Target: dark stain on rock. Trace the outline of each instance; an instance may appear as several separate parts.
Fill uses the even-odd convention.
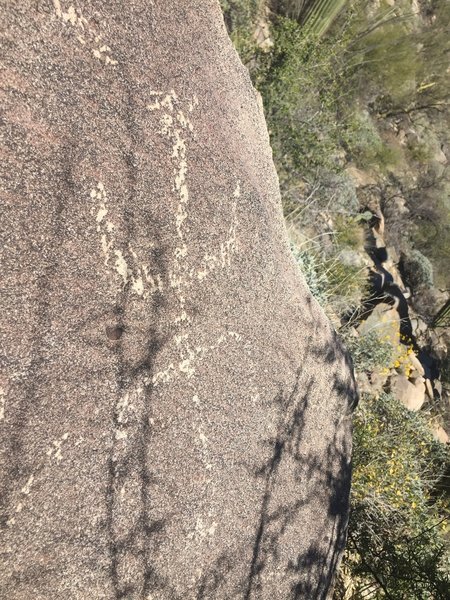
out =
[[[124,327],[119,325],[115,325],[113,326],[107,326],[106,329],[106,334],[109,340],[115,341],[119,340],[122,336],[124,332]]]

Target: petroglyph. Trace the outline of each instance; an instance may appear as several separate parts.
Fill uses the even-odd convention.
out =
[[[197,517],[194,530],[188,537],[192,538],[196,538],[198,540],[203,541],[214,536],[217,526],[217,522],[210,520],[206,521],[201,517]]]
[[[132,406],[129,399],[130,395],[128,391],[119,401],[116,408],[117,412],[117,419],[118,423],[127,423],[128,419],[128,415],[127,414],[129,410],[132,410]]]
[[[57,18],[64,23],[72,26],[77,34],[76,38],[80,45],[87,48],[95,58],[104,64],[113,66],[119,64],[112,55],[112,49],[103,41],[103,35],[90,25],[87,19],[82,13],[80,9],[70,5],[65,11],[60,0],[53,0],[54,12]]]
[[[0,386],[0,421],[4,420],[5,416],[6,396],[6,392],[4,388]]]
[[[22,488],[21,492],[26,495],[29,495],[31,490],[31,487],[33,483],[34,479],[34,475],[31,475],[27,481],[27,482],[23,488]]]
[[[196,408],[197,416],[198,425],[197,432],[198,436],[197,441],[200,451],[203,465],[206,471],[210,471],[213,469],[213,465],[209,450],[209,444],[207,436],[205,432],[205,420],[204,420],[202,403],[198,395],[194,395],[192,400]],[[207,477],[206,484],[211,484],[211,479]]]
[[[52,442],[52,447],[45,453],[49,458],[55,460],[59,463],[63,458],[61,450],[64,442],[68,439],[70,433],[64,433],[61,439]]]
[[[32,489],[38,473],[39,473],[46,467],[46,460],[41,459],[34,471],[29,477],[18,493],[19,495],[13,511],[14,514],[5,523],[10,527],[16,524],[16,516],[21,513],[27,505],[32,493]],[[61,450],[63,445],[67,440],[69,436],[69,432],[65,432],[60,439],[52,442],[52,446],[45,453],[50,461],[55,460],[58,464],[63,458]]]
[[[232,256],[238,252],[238,244],[236,232],[237,228],[237,205],[240,194],[240,184],[238,181],[233,196],[231,215],[231,221],[229,226],[227,238],[220,243],[218,252],[214,254],[206,253],[202,259],[200,268],[195,275],[199,281],[203,281],[205,278],[219,267],[223,268],[231,266]]]
[[[183,109],[183,103],[172,89],[169,93],[157,91],[150,91],[151,101],[147,105],[147,109],[152,112],[159,112],[160,134],[171,142],[171,158],[173,165],[173,180],[172,189],[174,200],[174,226],[178,242],[173,254],[172,264],[168,274],[169,284],[179,306],[173,322],[180,329],[173,339],[179,357],[178,368],[172,363],[154,375],[147,384],[151,383],[155,386],[168,382],[181,375],[189,379],[194,377],[196,370],[196,363],[217,347],[225,340],[225,336],[220,336],[216,343],[208,347],[191,346],[189,329],[191,318],[186,310],[186,294],[191,285],[200,283],[215,269],[230,266],[232,257],[238,251],[237,234],[237,205],[240,194],[240,185],[238,181],[233,194],[230,223],[226,240],[220,242],[216,251],[205,253],[199,270],[191,266],[186,224],[189,218],[188,153],[189,139],[195,139],[195,131],[193,122]],[[195,95],[187,104],[189,114],[199,105]]]
[[[119,441],[129,439],[140,425],[142,420],[143,398],[144,387],[140,382],[136,382],[130,389],[126,391],[118,401],[115,408],[115,439]]]
[[[114,250],[114,255],[115,253],[116,259],[114,265],[114,267],[119,276],[123,279],[124,288],[128,281],[129,271],[127,263],[123,255],[121,250]]]
[[[31,475],[28,479],[26,483],[20,492],[21,496],[19,500],[14,509],[14,512],[16,515],[22,512],[25,506],[26,497],[25,499],[24,496],[30,496],[31,489],[34,479],[34,475]],[[8,518],[7,525],[10,526],[15,525],[15,516]]]
[[[157,113],[160,135],[170,141],[169,158],[173,165],[172,193],[173,201],[173,226],[177,242],[172,254],[167,276],[167,289],[160,274],[150,275],[150,264],[144,264],[131,245],[125,246],[117,242],[113,204],[109,202],[105,185],[101,180],[90,190],[90,197],[93,204],[91,211],[100,240],[100,246],[104,259],[104,264],[117,280],[117,292],[126,289],[135,297],[146,299],[155,292],[172,292],[178,308],[173,318],[178,331],[168,343],[175,346],[177,359],[144,380],[145,385],[156,386],[167,383],[181,376],[191,380],[194,376],[198,362],[224,342],[226,335],[219,335],[213,344],[203,346],[191,343],[190,332],[191,318],[186,309],[186,296],[191,285],[199,285],[214,270],[229,267],[233,256],[238,250],[237,233],[237,206],[241,193],[238,181],[231,199],[231,217],[226,239],[218,243],[216,250],[205,254],[200,264],[200,269],[194,267],[190,258],[188,232],[186,225],[189,219],[188,150],[190,140],[195,139],[195,130],[191,115],[198,103],[196,96],[184,103],[172,89],[170,92],[149,91],[151,100],[147,105],[148,111]],[[238,334],[228,333],[229,337],[239,341]],[[187,112],[182,108],[187,104]]]
[[[220,244],[221,267],[230,266],[232,256],[237,250],[236,228],[237,226],[236,212],[238,199],[240,196],[240,186],[239,181],[233,195],[232,216],[227,239]]]
[[[104,265],[117,274],[121,281],[118,290],[123,289],[129,284],[131,292],[138,297],[145,299],[157,291],[162,291],[163,285],[161,276],[152,277],[149,265],[142,263],[130,244],[120,248],[116,240],[114,223],[108,217],[110,213],[107,193],[103,182],[99,182],[90,192],[90,199],[97,204],[91,208],[91,214],[95,217],[96,230],[100,237],[100,244],[104,259]]]

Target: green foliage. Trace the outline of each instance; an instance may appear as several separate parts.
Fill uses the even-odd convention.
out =
[[[419,29],[417,25],[417,16],[409,2],[398,2],[392,7],[382,2],[377,10],[368,11],[365,0],[356,0],[353,5],[355,9],[353,24],[354,39],[349,48],[349,58],[357,68],[360,80],[364,81],[366,98],[383,114],[409,113],[419,110],[433,110],[449,105],[450,95],[450,73],[446,56],[450,50],[450,38],[448,31],[450,20],[450,4],[445,0],[432,0],[423,9],[430,14],[432,10],[435,18],[425,20]]]
[[[392,341],[381,339],[376,331],[371,331],[364,336],[345,336],[345,341],[347,348],[351,354],[355,368],[358,372],[369,372],[379,368],[386,369],[392,365],[393,351]]]
[[[432,155],[432,150],[427,142],[421,141],[417,141],[415,142],[411,142],[407,144],[407,148],[410,160],[411,160],[423,165],[427,163],[431,159]]]
[[[416,249],[412,250],[402,258],[402,267],[408,282],[412,286],[413,290],[423,286],[430,287],[433,285],[433,268],[430,260],[420,251]]]
[[[409,411],[391,395],[382,393],[379,397],[363,396],[355,415],[354,432],[354,471],[352,491],[352,505],[346,561],[352,571],[353,598],[358,598],[364,589],[372,591],[367,598],[385,598],[398,600],[430,598],[436,600],[446,599],[450,583],[450,559],[446,546],[445,536],[449,525],[442,516],[448,508],[443,497],[436,496],[435,487],[449,463],[449,449],[433,439],[426,414]]]
[[[335,242],[339,247],[348,248],[355,250],[362,250],[364,241],[364,232],[359,223],[358,216],[350,216],[339,214],[334,218]]]
[[[333,38],[327,39],[319,43],[315,37],[307,35],[296,22],[285,18],[278,18],[273,26],[274,49],[261,58],[260,68],[255,75],[255,83],[263,98],[276,163],[282,179],[290,181],[313,174],[319,169],[330,171],[340,170],[335,156],[341,152],[342,131],[345,127],[345,117],[337,114],[340,103],[344,103],[345,88],[342,84],[344,73],[341,59],[344,41]]]
[[[265,0],[220,0],[220,2],[225,22],[231,38],[244,63],[246,63],[257,51],[252,35],[254,31],[257,17],[265,3]]]
[[[343,141],[348,152],[358,167],[365,169],[376,169],[383,174],[387,169],[399,164],[402,159],[402,152],[400,148],[386,142],[382,138],[373,119],[367,111],[361,111],[355,110],[351,118],[348,119],[347,127],[343,134]]]
[[[291,246],[294,257],[302,272],[312,294],[322,306],[332,312],[339,314],[343,310],[348,308],[349,304],[358,304],[366,292],[368,283],[366,269],[345,264],[340,259],[338,248],[332,253],[327,254],[310,244],[305,244],[301,247]]]
[[[428,25],[418,36],[418,73],[416,95],[414,99],[416,106],[432,107],[449,106],[450,98],[450,71],[448,67],[448,54],[450,50],[450,38],[449,34],[450,20],[450,3],[446,0],[430,0],[430,8],[434,13],[434,18],[429,20]]]
[[[302,272],[308,286],[312,294],[323,308],[327,303],[329,299],[329,292],[330,284],[326,272],[321,268],[320,259],[317,253],[303,249],[303,250],[295,248],[292,244],[291,248],[295,259]]]
[[[367,277],[367,269],[364,267],[355,266],[342,262],[340,252],[328,257],[325,263],[329,279],[331,294],[335,301],[335,311],[338,315],[343,311],[356,304],[360,303],[367,293],[368,284]]]
[[[366,22],[366,30],[361,32],[357,37],[352,49],[353,59],[369,84],[367,91],[372,92],[382,90],[389,97],[391,102],[401,103],[413,93],[416,87],[417,67],[417,42],[412,34],[411,15],[407,18],[401,18],[393,9],[381,10]],[[359,27],[363,27],[363,23],[359,22]]]

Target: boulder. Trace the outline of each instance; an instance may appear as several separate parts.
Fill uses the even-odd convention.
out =
[[[391,201],[391,211],[394,213],[405,216],[409,214],[410,212],[409,208],[408,208],[406,199],[402,196],[396,195]]]
[[[384,389],[387,381],[389,377],[390,371],[386,368],[384,369],[378,369],[370,373],[370,380],[371,392],[377,395],[381,393]]]
[[[361,269],[367,265],[367,260],[365,255],[360,252],[347,248],[343,248],[339,253],[338,257],[341,263],[345,264],[344,265],[356,268],[361,268]]]
[[[428,396],[430,400],[434,400],[435,396],[433,386],[431,380],[427,378],[426,377],[424,381],[425,385],[426,393]]]
[[[391,343],[394,349],[399,344],[400,334],[400,317],[398,311],[386,303],[380,302],[373,310],[366,320],[362,321],[358,329],[359,334],[362,336],[366,335],[372,332],[376,333],[380,340]]]
[[[93,0],[33,2],[6,2],[3,69],[5,148],[3,155],[2,238],[0,445],[0,589],[7,600],[126,599],[326,598],[345,543],[350,481],[350,409],[356,398],[351,366],[328,321],[310,293],[290,253],[262,106],[228,38],[217,0]]]
[[[435,149],[435,153],[433,157],[433,160],[441,164],[445,165],[449,162],[446,155],[440,147]]]
[[[406,406],[410,411],[418,411],[423,405],[425,401],[425,385],[423,377],[418,378],[413,381],[409,381],[405,375],[401,374],[396,374],[391,377],[390,383],[391,391],[396,398]]]
[[[425,322],[420,316],[416,315],[415,315],[411,317],[411,324],[413,333],[416,338],[421,338],[426,332],[428,328],[427,324]]]
[[[354,164],[348,164],[344,170],[351,179],[357,189],[358,188],[376,185],[376,180],[366,171],[361,170],[357,168]]]
[[[438,441],[444,444],[449,444],[450,442],[450,437],[442,426],[437,424],[432,427],[432,429],[433,437]]]
[[[270,12],[268,8],[259,16],[257,21],[255,30],[253,36],[253,38],[258,47],[264,52],[268,52],[274,45],[273,41],[271,37],[270,28]]]
[[[373,393],[373,387],[368,375],[364,372],[358,372],[357,375],[357,379],[358,389],[360,393],[361,394],[369,394]]]

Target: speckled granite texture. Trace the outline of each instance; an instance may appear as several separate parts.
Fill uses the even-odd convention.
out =
[[[20,0],[2,0],[3,66],[1,73],[4,144],[2,152],[0,344],[0,446],[1,452],[0,597],[10,600],[309,599],[325,598],[345,541],[350,475],[350,406],[355,395],[351,369],[328,321],[311,296],[290,255],[262,106],[227,36],[216,0]]]

